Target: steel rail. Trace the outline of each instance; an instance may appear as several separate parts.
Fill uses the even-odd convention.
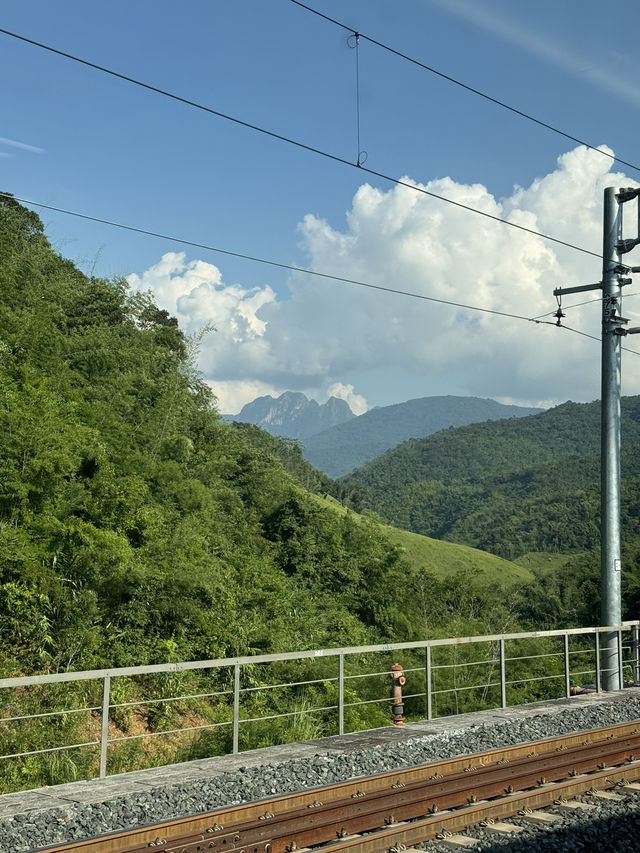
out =
[[[611,768],[561,782],[549,784],[536,790],[508,794],[493,801],[483,801],[443,814],[436,814],[408,823],[379,830],[364,836],[349,838],[316,848],[315,853],[388,853],[403,850],[406,846],[435,839],[445,833],[458,832],[485,821],[511,817],[558,803],[595,790],[605,790],[640,778],[640,762],[636,761],[624,768]],[[208,848],[192,846],[166,847],[166,853],[194,853]]]
[[[281,853],[309,845],[325,844],[335,839],[337,834],[350,836],[407,820],[422,822],[427,810],[439,815],[444,811],[465,809],[472,800],[497,799],[509,791],[508,802],[516,802],[510,792],[533,787],[533,797],[555,780],[563,784],[568,779],[600,777],[606,767],[624,764],[622,774],[640,779],[640,764],[633,755],[640,754],[640,729],[635,722],[491,751],[394,771],[324,787],[217,810],[211,813],[49,848],[57,853],[146,853],[151,849],[175,853],[231,849],[251,853]]]

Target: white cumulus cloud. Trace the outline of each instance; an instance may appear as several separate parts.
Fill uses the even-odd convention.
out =
[[[359,415],[364,414],[368,408],[366,399],[361,395],[355,393],[353,384],[345,385],[342,383],[335,383],[329,387],[327,392],[328,398],[332,396],[346,401],[349,405],[354,414]]]
[[[168,253],[145,273],[128,277],[133,287],[153,290],[160,305],[176,315],[188,332],[210,322],[218,330],[203,341],[200,367],[220,398],[222,411],[235,411],[258,394],[298,389],[321,400],[334,393],[364,411],[366,398],[381,404],[437,393],[469,394],[527,403],[593,399],[599,395],[599,350],[597,341],[554,326],[554,287],[597,282],[601,275],[601,261],[593,257],[434,198],[431,193],[598,253],[602,245],[602,200],[604,187],[634,185],[626,176],[611,173],[611,159],[580,146],[559,158],[556,169],[500,200],[481,184],[464,185],[447,176],[422,185],[403,177],[408,185],[381,189],[364,184],[357,190],[342,226],[308,213],[298,225],[299,239],[310,269],[424,297],[419,299],[293,272],[285,296],[277,296],[271,288],[225,283],[219,267],[201,260],[187,261],[185,253]],[[599,296],[596,292],[564,300],[566,326],[599,337],[599,305],[571,306]],[[639,357],[625,356],[624,393],[640,393]],[[499,314],[547,320],[551,325],[537,324]],[[485,311],[467,310],[463,305],[479,306]]]
[[[206,338],[201,351],[201,367],[206,377],[215,376],[218,381],[232,380],[247,383],[271,383],[259,374],[264,371],[264,363],[270,361],[270,346],[265,337],[267,323],[258,317],[259,310],[276,298],[271,287],[247,287],[236,284],[225,284],[218,266],[201,260],[187,261],[185,252],[163,254],[159,262],[140,275],[132,274],[126,278],[133,289],[152,292],[159,306],[165,309],[178,318],[181,326],[187,333],[193,333],[208,325],[213,325],[216,332]],[[229,405],[235,404],[235,396],[229,392]],[[219,394],[220,401],[226,405],[227,401]]]

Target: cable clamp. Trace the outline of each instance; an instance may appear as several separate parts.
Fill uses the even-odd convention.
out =
[[[640,188],[621,188],[616,194],[616,198],[619,203],[624,203],[633,199],[640,195]]]
[[[623,254],[631,251],[634,247],[640,243],[640,238],[631,238],[627,239],[622,239],[617,242],[616,246],[618,253]]]

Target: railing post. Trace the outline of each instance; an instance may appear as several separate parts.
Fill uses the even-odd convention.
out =
[[[339,666],[338,685],[339,689],[338,700],[338,731],[339,735],[344,735],[344,654],[339,654]]]
[[[425,666],[426,688],[426,702],[427,720],[432,720],[432,683],[431,660],[431,646],[427,645],[425,648]]]
[[[622,628],[617,633],[618,662],[619,689],[624,689],[623,672],[622,645]]]
[[[599,631],[596,630],[595,635],[595,673],[596,689],[599,694],[601,687],[601,679],[600,656],[600,638]]]
[[[108,728],[110,708],[110,675],[105,675],[103,682],[102,722],[101,725],[100,755],[99,779],[105,778],[107,774],[108,742]]]
[[[565,686],[565,690],[566,698],[569,698],[571,695],[570,691],[571,687],[570,678],[570,670],[569,647],[569,634],[563,634],[564,646],[564,664]]]
[[[639,627],[637,624],[632,626],[633,646],[633,677],[634,683],[638,683],[640,680],[640,644]]]
[[[233,712],[233,739],[232,750],[233,754],[237,754],[239,751],[239,742],[240,700],[240,664],[234,664],[234,689]]]
[[[503,709],[507,707],[506,692],[506,678],[505,655],[505,643],[504,639],[499,639],[500,672],[501,707]]]

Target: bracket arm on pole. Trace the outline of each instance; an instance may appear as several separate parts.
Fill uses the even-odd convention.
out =
[[[602,283],[598,281],[598,283],[586,285],[564,288],[558,288],[554,289],[553,294],[555,296],[561,296],[567,294],[589,291],[600,289],[602,289]]]

